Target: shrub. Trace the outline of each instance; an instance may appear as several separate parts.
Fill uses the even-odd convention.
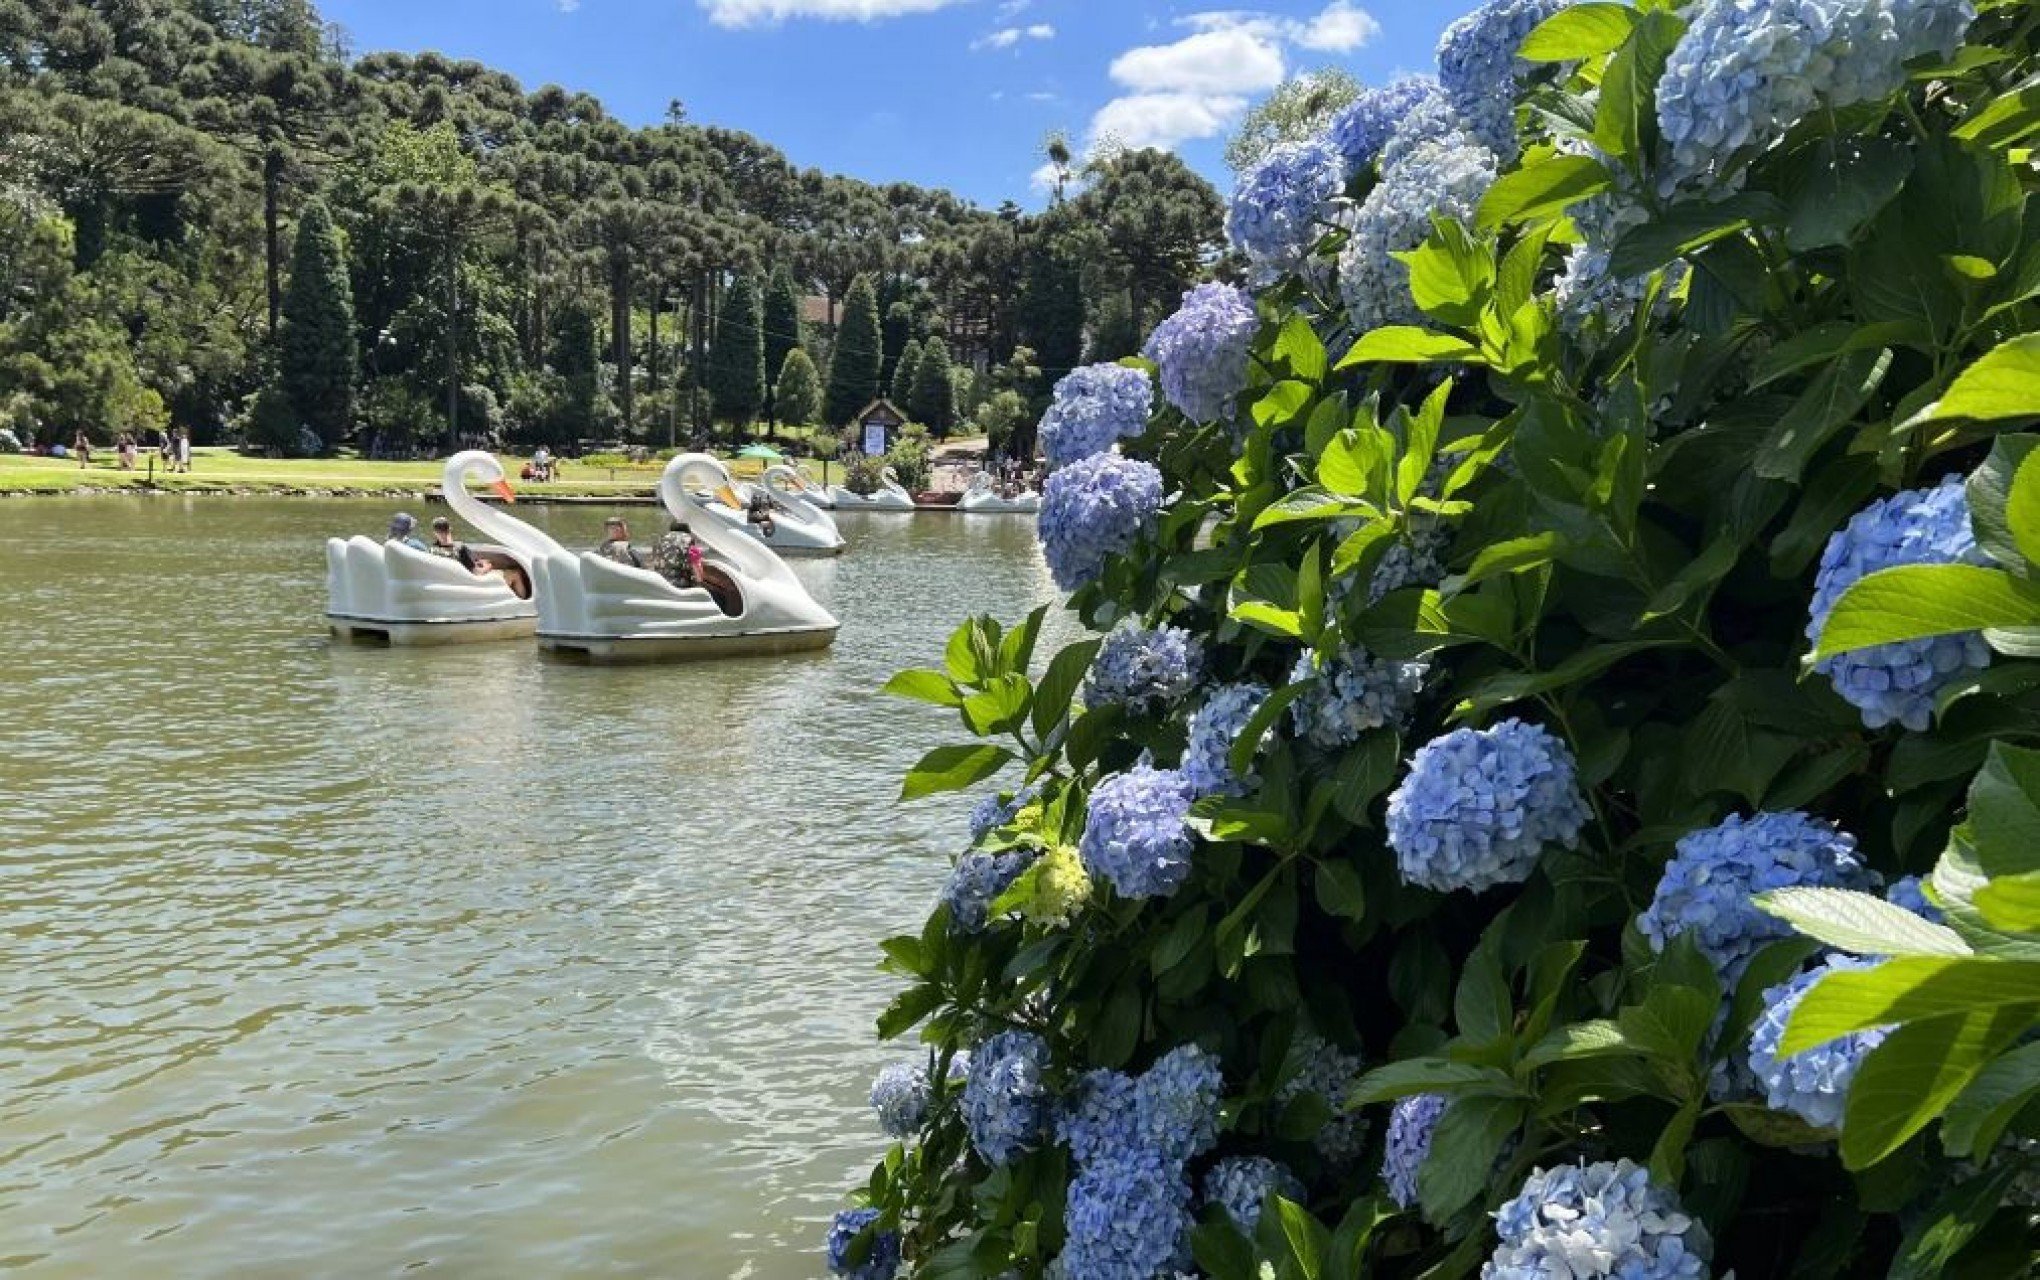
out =
[[[932,483],[932,453],[925,435],[904,432],[885,456],[884,463],[896,471],[901,485],[910,492],[920,492],[929,489]]]
[[[1438,90],[1379,98],[1333,197],[1318,163],[1258,173],[1242,212],[1261,266],[1244,385],[1231,336],[1192,316],[1151,349],[1165,361],[1225,358],[1224,369],[1172,369],[1144,431],[1117,425],[1054,477],[1041,522],[1051,562],[1086,627],[1128,626],[1097,672],[1098,636],[1034,661],[1044,619],[966,621],[936,667],[896,676],[890,692],[958,709],[970,740],[935,747],[905,779],[904,799],[978,788],[993,808],[962,857],[992,871],[964,929],[948,904],[883,949],[906,987],[878,1023],[942,1063],[1025,1036],[1029,1107],[1046,1095],[1057,1120],[986,1157],[973,1104],[942,1091],[859,1193],[916,1272],[944,1275],[1313,1276],[1598,1276],[2031,1275],[2040,991],[2040,670],[2040,437],[2006,434],[2040,415],[2040,197],[2033,173],[2035,27],[2025,5],[1743,0],[1621,7],[1493,0],[1446,33]],[[1216,1090],[1143,1116],[1136,1085],[1188,1053],[1214,1066]],[[1862,892],[1934,868],[1887,901]],[[1061,910],[1034,910],[1052,866]],[[1184,642],[1134,662],[1164,627]],[[1068,849],[1091,885],[1072,893]]]
[[[843,486],[851,492],[866,496],[876,492],[883,487],[883,470],[886,464],[884,459],[860,453],[853,454],[844,464],[845,474]]]

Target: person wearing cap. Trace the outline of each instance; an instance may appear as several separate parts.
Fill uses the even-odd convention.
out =
[[[429,552],[430,548],[416,533],[417,522],[414,516],[400,511],[392,517],[389,525],[388,540],[401,543],[422,552]]]
[[[638,568],[644,568],[643,561],[631,544],[628,526],[622,517],[611,517],[606,520],[603,542],[596,548],[596,554],[612,561]]]
[[[450,519],[444,516],[434,517],[431,523],[432,540],[428,548],[431,553],[441,557],[466,560],[463,554],[465,547],[454,538]]]

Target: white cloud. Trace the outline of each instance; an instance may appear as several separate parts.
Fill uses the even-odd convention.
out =
[[[1110,74],[1115,82],[1140,94],[1235,94],[1260,92],[1275,87],[1283,78],[1285,67],[1282,51],[1275,43],[1243,28],[1199,32],[1170,44],[1139,47],[1122,54],[1111,63]]]
[[[1127,95],[1111,100],[1095,114],[1090,124],[1091,150],[1103,143],[1115,143],[1129,149],[1154,148],[1170,149],[1187,141],[1215,136],[1233,124],[1249,103],[1245,96],[1191,92],[1159,92]]]
[[[1295,19],[1256,10],[1209,10],[1190,14],[1178,19],[1179,24],[1199,32],[1238,31],[1272,44],[1288,44],[1317,53],[1349,53],[1369,43],[1380,34],[1380,23],[1367,11],[1351,0],[1332,0],[1315,17]]]
[[[823,20],[868,22],[910,14],[931,12],[960,3],[964,0],[696,0],[715,25],[734,28],[773,24],[792,18],[814,18]]]
[[[1024,40],[1046,41],[1053,39],[1057,33],[1055,27],[1046,23],[1038,23],[1023,27],[1016,26],[998,30],[972,43],[971,49],[1009,49]]]
[[[555,0],[558,11],[565,13],[574,13],[580,6],[580,0]]]

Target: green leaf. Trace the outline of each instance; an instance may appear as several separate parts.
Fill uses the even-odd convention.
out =
[[[1989,926],[2006,932],[2023,933],[2040,933],[2040,872],[2002,877],[1992,880],[1977,892],[1972,901]]]
[[[1315,522],[1352,518],[1373,519],[1380,515],[1379,510],[1370,504],[1333,495],[1321,488],[1313,486],[1297,490],[1268,505],[1255,517],[1252,527],[1256,531],[1281,524]],[[1334,464],[1334,473],[1345,474],[1338,471],[1338,464]]]
[[[1493,542],[1484,547],[1464,573],[1447,579],[1440,589],[1445,595],[1454,595],[1486,579],[1542,567],[1553,562],[1563,542],[1561,536],[1553,531]]]
[[[1420,311],[1446,325],[1467,328],[1477,325],[1495,284],[1496,270],[1491,246],[1474,240],[1457,222],[1439,220],[1425,243],[1404,257],[1409,268],[1411,294]]]
[[[1599,102],[1594,124],[1594,137],[1601,150],[1618,161],[1647,155],[1657,139],[1655,92],[1673,49],[1686,25],[1671,13],[1660,10],[1641,15],[1631,33],[1607,64],[1601,80]]]
[[[1477,224],[1483,231],[1558,213],[1580,200],[1612,189],[1614,179],[1603,164],[1587,156],[1558,154],[1530,164],[1501,178],[1482,200],[1477,213]],[[1575,9],[1562,12],[1559,16],[1580,12]]]
[[[1950,1154],[1959,1157],[1976,1155],[1994,1150],[2004,1129],[2040,1090],[2040,1041],[2013,1048],[1986,1066],[1945,1111],[1942,1130],[1942,1142]]]
[[[1905,909],[1868,894],[1837,889],[1798,886],[1778,889],[1756,896],[1756,905],[1807,935],[1835,947],[1860,955],[1967,956],[1972,951],[1951,928],[1924,920]]]
[[[1781,341],[1767,353],[1759,363],[1750,383],[1752,389],[1761,388],[1789,374],[1848,352],[1894,346],[1928,347],[1932,340],[1917,324],[1904,321],[1889,321],[1861,325],[1846,321],[1831,321],[1812,326]]]
[[[1273,348],[1274,359],[1286,363],[1291,377],[1313,384],[1322,382],[1328,367],[1328,356],[1322,340],[1318,336],[1307,318],[1300,314],[1292,314],[1283,323]]]
[[[1899,1247],[1898,1254],[1887,1280],[1940,1280],[1948,1274],[1949,1265],[1974,1239],[1977,1234],[2005,1203],[2013,1184],[2023,1171],[2020,1163],[2007,1161],[1968,1181],[1953,1186],[1932,1205],[1918,1215]]]
[[[1524,1103],[1512,1099],[1488,1097],[1461,1097],[1453,1100],[1434,1125],[1430,1149],[1418,1171],[1418,1197],[1427,1220],[1444,1222],[1482,1194],[1504,1144],[1515,1134],[1527,1114]]]
[[[1004,674],[988,682],[984,690],[966,698],[962,708],[962,715],[968,727],[981,736],[1010,731],[1022,723],[1028,710],[1032,691],[1030,684],[1024,675]]]
[[[1984,105],[1954,130],[1954,136],[1996,149],[2006,147],[2025,138],[2040,128],[2040,75],[2034,75]]]
[[[920,984],[908,989],[895,998],[881,1015],[877,1022],[878,1035],[881,1040],[895,1039],[918,1023],[940,1006],[944,998],[942,988],[932,984]]]
[[[1328,442],[1317,463],[1317,478],[1332,493],[1362,497],[1385,491],[1385,482],[1392,460],[1392,439],[1377,426],[1361,430],[1351,429],[1342,431]]]
[[[1944,395],[1906,425],[1916,427],[1959,421],[1986,423],[2022,421],[2040,418],[2040,333],[2027,333],[2010,339],[1977,360],[1957,376]]]
[[[1999,571],[1972,565],[1949,564],[1902,566],[1873,573],[1854,583],[1834,605],[1821,635],[1815,657],[1821,659],[1881,644],[1932,636],[1963,633],[1991,627],[2016,627],[2040,624],[2040,586]]]
[[[1228,765],[1237,776],[1245,777],[1251,772],[1253,763],[1261,748],[1263,739],[1292,703],[1310,687],[1306,682],[1292,682],[1273,691],[1258,707],[1255,712],[1237,734],[1228,752]]]
[[[1697,1095],[1682,1105],[1660,1133],[1651,1153],[1648,1166],[1653,1177],[1667,1186],[1677,1186],[1683,1178],[1686,1149],[1705,1103],[1705,1096]]]
[[[1255,425],[1266,429],[1286,423],[1295,418],[1309,402],[1314,389],[1306,383],[1293,380],[1285,380],[1272,385],[1250,408]]]
[[[1646,1050],[1628,1040],[1615,1020],[1597,1019],[1556,1028],[1530,1049],[1521,1062],[1525,1068],[1537,1068],[1561,1061],[1610,1056],[1642,1056]]]
[[[1391,785],[1399,765],[1401,747],[1399,734],[1392,728],[1383,727],[1369,731],[1343,754],[1327,785],[1335,787],[1332,804],[1339,815],[1355,825],[1365,825],[1369,818],[1369,805]]]
[[[1305,1280],[1317,1280],[1322,1271],[1324,1255],[1330,1243],[1330,1232],[1304,1209],[1278,1194],[1271,1192],[1270,1196],[1291,1261]]]
[[[1908,145],[1894,140],[1840,136],[1826,138],[1792,156],[1785,243],[1795,254],[1846,244],[1897,196],[1911,173],[1914,158]]]
[[[1618,241],[1611,255],[1609,273],[1619,279],[1644,275],[1720,239],[1746,229],[1754,221],[1772,218],[1781,213],[1774,198],[1752,192],[1715,202],[1691,201],[1675,206],[1658,218],[1632,229]]]
[[[1854,419],[1882,383],[1893,362],[1889,349],[1849,351],[1824,367],[1775,426],[1753,462],[1757,475],[1796,483],[1818,450],[1836,433]]]
[[[1478,349],[1463,340],[1414,326],[1391,326],[1374,330],[1360,338],[1340,361],[1337,367],[1342,370],[1366,363],[1464,363],[1477,360],[1480,354]]]
[[[2018,552],[2029,565],[2040,565],[2040,461],[2028,456],[2015,473],[2005,512],[2008,528]]]
[[[1302,639],[1302,623],[1299,611],[1279,608],[1262,601],[1251,600],[1234,605],[1227,616],[1237,621],[1286,639]]]
[[[1935,1118],[1981,1071],[1987,1063],[2032,1026],[2033,1005],[2021,1007],[1980,1009],[1970,1013],[1925,1019],[1900,1027],[1865,1057],[1850,1087],[1840,1147],[1844,1165],[1852,1171],[1869,1167],[1892,1153]]]
[[[1366,919],[1366,899],[1363,881],[1357,870],[1344,862],[1322,861],[1317,864],[1315,875],[1316,896],[1320,907],[1331,916],[1357,921]]]
[[[1068,716],[1076,693],[1095,658],[1102,641],[1093,639],[1066,646],[1051,659],[1034,691],[1032,711],[1033,728],[1038,736],[1045,736]]]
[[[2040,1001],[2040,962],[1971,958],[1896,957],[1867,970],[1829,972],[1800,999],[1782,1039],[1780,1053],[1789,1056],[1850,1033],[1881,1026],[2009,1006],[2030,1006]]]
[[[2040,870],[2040,752],[1994,743],[1981,771],[1977,775],[1969,793],[1970,825],[1980,871],[1991,878],[2022,875]]]
[[[1626,4],[1602,3],[1583,3],[1560,11],[1534,29],[1525,40],[1518,55],[1531,62],[1563,62],[1595,58],[1619,48],[1630,36],[1641,16],[1638,10]]]
[[[1498,1097],[1518,1096],[1518,1089],[1508,1076],[1495,1069],[1438,1057],[1418,1057],[1390,1063],[1370,1071],[1355,1084],[1346,1101],[1347,1106],[1384,1102],[1413,1094],[1428,1092],[1460,1093],[1469,1092]]]
[[[900,800],[912,800],[935,794],[967,788],[987,778],[1016,757],[1011,750],[990,743],[939,747],[929,752],[907,773]]]
[[[945,673],[926,669],[909,669],[895,674],[880,691],[884,694],[949,707],[961,707],[964,696]]]

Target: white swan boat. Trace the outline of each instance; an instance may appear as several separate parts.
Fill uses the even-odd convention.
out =
[[[660,496],[673,518],[688,526],[704,549],[703,586],[678,587],[657,573],[620,564],[592,553],[547,555],[535,565],[540,618],[537,634],[541,649],[602,662],[693,659],[780,653],[821,648],[831,644],[841,624],[816,602],[775,552],[716,517],[714,495],[733,486],[727,470],[714,458],[699,453],[679,455],[667,464],[659,485]]]
[[[958,505],[960,510],[966,513],[991,514],[1036,514],[1040,508],[1040,494],[1022,489],[1016,496],[1008,497],[1000,493],[993,478],[989,473],[980,471],[973,478]]]
[[[840,485],[831,486],[828,490],[836,508],[840,510],[893,511],[913,511],[917,507],[912,497],[901,485],[894,467],[885,467],[882,473],[882,486],[870,495],[860,495]]]
[[[476,560],[495,571],[478,574],[455,559],[422,551],[399,541],[378,542],[363,536],[327,540],[328,625],[339,638],[404,646],[437,645],[526,638],[536,631],[539,613],[530,588],[532,563],[560,547],[551,538],[521,521],[487,506],[467,491],[470,480],[492,485],[507,499],[514,497],[499,461],[485,451],[466,451],[449,458],[442,473],[442,495],[451,510],[493,542],[469,546]]]
[[[777,465],[764,472],[763,481],[778,495],[798,497],[819,510],[832,510],[835,506],[835,501],[828,487],[817,482],[809,468],[804,465],[793,467]]]
[[[812,505],[797,488],[797,477],[791,468],[781,465],[767,471],[757,487],[731,483],[708,494],[695,494],[713,518],[758,540],[781,555],[803,557],[840,555],[847,546],[830,514]],[[752,500],[762,492],[770,511],[770,523],[751,519]]]

